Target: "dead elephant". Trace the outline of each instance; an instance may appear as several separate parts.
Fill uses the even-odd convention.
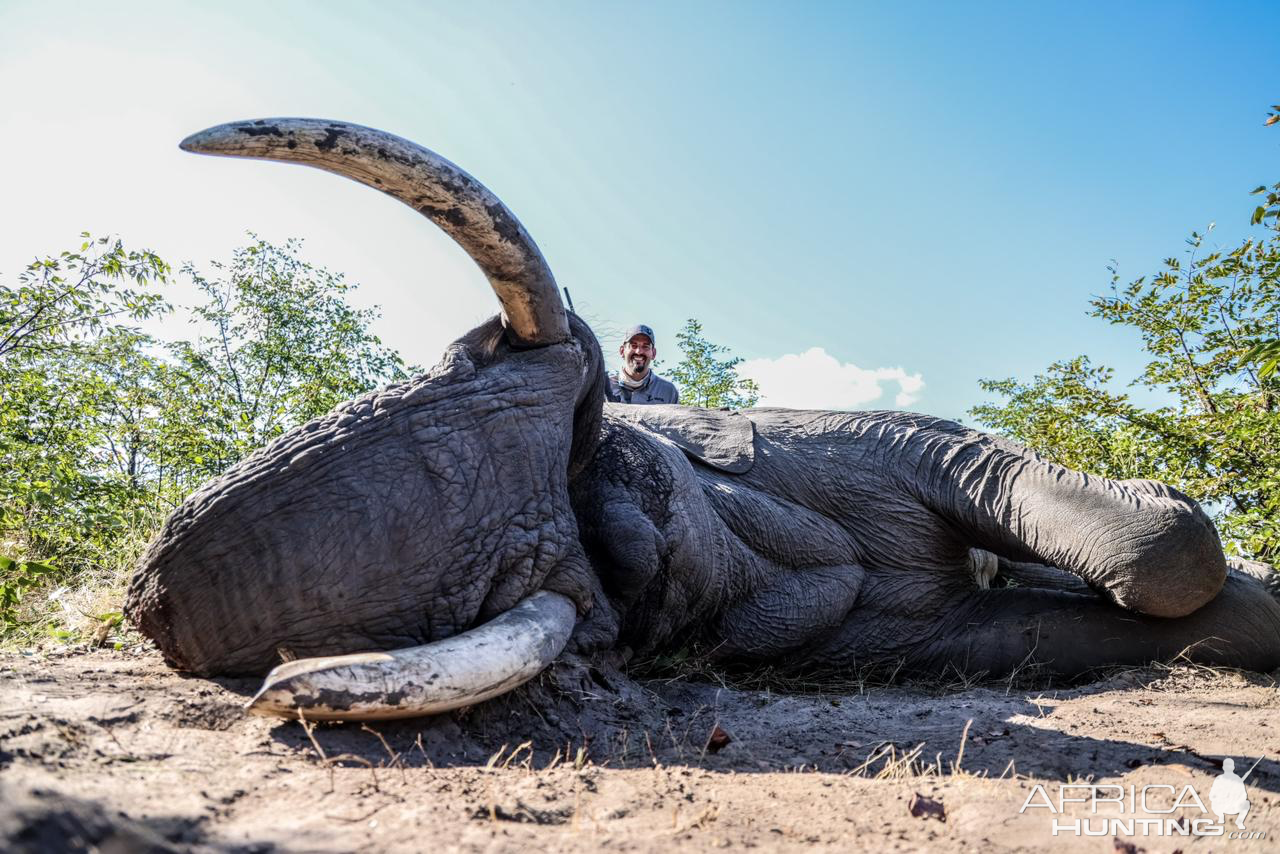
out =
[[[589,327],[564,310],[550,270],[529,235],[495,195],[452,163],[411,142],[361,126],[316,120],[277,119],[226,124],[195,134],[182,144],[189,151],[303,163],[352,178],[411,205],[452,236],[482,268],[499,299],[501,314],[452,343],[437,367],[415,380],[364,396],[286,434],[206,485],[175,511],[143,559],[128,590],[127,613],[176,667],[202,674],[263,674],[286,652],[305,658],[276,668],[254,705],[260,711],[337,718],[411,716],[461,706],[511,689],[569,648],[586,653],[624,645],[645,653],[700,638],[723,656],[805,669],[891,664],[906,672],[967,671],[1001,675],[1031,662],[1060,675],[1184,654],[1196,661],[1263,670],[1280,667],[1280,603],[1273,595],[1276,574],[1261,564],[1229,568],[1213,525],[1193,500],[1157,482],[1104,480],[1050,464],[1024,448],[941,419],[903,412],[838,413],[766,409],[727,414],[682,407],[628,408],[605,403],[602,353]]]

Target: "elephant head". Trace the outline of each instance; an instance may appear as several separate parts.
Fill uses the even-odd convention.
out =
[[[432,152],[392,135],[345,123],[283,119],[225,124],[191,136],[181,144],[188,151],[302,163],[350,177],[410,205],[444,229],[479,264],[498,298],[502,314],[451,345],[439,365],[425,376],[365,396],[287,434],[200,489],[173,513],[145,555],[127,593],[127,613],[175,666],[197,673],[260,674],[285,657],[414,646],[453,637],[471,626],[509,612],[535,592],[550,592],[523,609],[562,646],[577,612],[590,607],[592,582],[569,502],[568,484],[599,441],[604,379],[601,351],[591,331],[563,308],[553,277],[534,242],[504,204],[464,171]],[[523,668],[532,647],[506,651]]]
[[[1198,660],[1264,669],[1280,666],[1280,605],[1266,589],[1275,579],[1267,568],[1229,571],[1214,526],[1194,501],[1159,483],[1106,481],[1050,464],[1023,448],[940,419],[899,412],[839,413],[755,410],[745,415],[676,408],[605,405],[603,356],[591,330],[562,306],[551,274],[529,235],[499,200],[455,165],[415,144],[366,127],[314,120],[282,119],[224,124],[186,139],[187,151],[304,163],[349,177],[409,204],[449,233],[482,268],[498,298],[502,314],[452,343],[438,366],[422,377],[365,396],[282,436],[203,487],[174,512],[143,558],[128,590],[126,613],[176,667],[203,674],[261,674],[284,657],[252,705],[260,712],[340,718],[408,716],[460,706],[509,690],[553,661],[571,640],[581,652],[618,644],[654,651],[697,632],[725,655],[795,666],[844,667],[898,661],[917,671],[957,667],[999,674],[1042,661],[1061,674],[1191,652]]]

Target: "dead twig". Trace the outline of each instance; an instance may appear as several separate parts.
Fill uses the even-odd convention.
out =
[[[390,758],[390,763],[389,767],[398,767],[402,777],[402,784],[407,786],[407,778],[401,754],[393,750],[381,733],[366,724],[361,723],[362,730],[374,735],[380,742]]]
[[[373,763],[363,757],[347,753],[329,758],[314,735],[315,723],[307,721],[303,712],[299,708],[298,713],[299,721],[321,760],[322,765],[329,772],[330,794],[335,790],[335,771],[336,763],[344,761],[352,761],[365,765],[370,771],[375,791],[381,791]]]
[[[391,801],[386,801],[360,816],[356,817],[346,817],[326,814],[325,817],[329,819],[350,823],[359,823],[368,819],[387,805]]]
[[[973,719],[968,719],[964,727],[956,761],[953,765],[952,772],[954,774],[961,772],[963,757],[968,735]]]
[[[434,764],[425,750],[421,731],[417,735],[415,742],[415,746],[419,751],[423,758],[429,770],[434,770]]]

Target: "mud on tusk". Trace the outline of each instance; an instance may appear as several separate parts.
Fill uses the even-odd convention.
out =
[[[558,593],[539,591],[486,624],[453,637],[425,645],[389,651],[305,659],[285,663],[271,670],[258,693],[245,706],[250,713],[297,719],[300,715],[309,720],[364,720],[412,717],[433,714],[470,705],[505,693],[531,679],[551,663],[564,648],[576,622],[576,607],[570,599]]]

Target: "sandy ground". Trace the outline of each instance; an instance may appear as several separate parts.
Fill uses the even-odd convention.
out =
[[[1271,850],[1280,834],[1280,699],[1275,676],[1176,666],[1118,672],[1086,686],[1027,690],[1000,684],[861,688],[853,683],[841,694],[785,695],[684,678],[636,680],[580,662],[563,663],[514,695],[461,713],[371,727],[303,724],[246,716],[239,708],[255,682],[187,678],[169,671],[154,653],[138,650],[0,655],[0,849],[15,851],[96,850],[108,851],[583,850],[923,850],[1238,851]],[[1261,758],[1245,782],[1251,808],[1243,840],[1217,836],[1145,836],[1103,823],[1130,805],[1067,803],[1064,816],[1025,802],[1056,802],[1061,785],[1111,784],[1173,787],[1148,790],[1150,809],[1165,808],[1190,784],[1206,806],[1223,757],[1233,757],[1239,775]],[[1053,820],[1089,819],[1101,836],[1052,835]],[[1202,817],[1185,798],[1176,816]]]

